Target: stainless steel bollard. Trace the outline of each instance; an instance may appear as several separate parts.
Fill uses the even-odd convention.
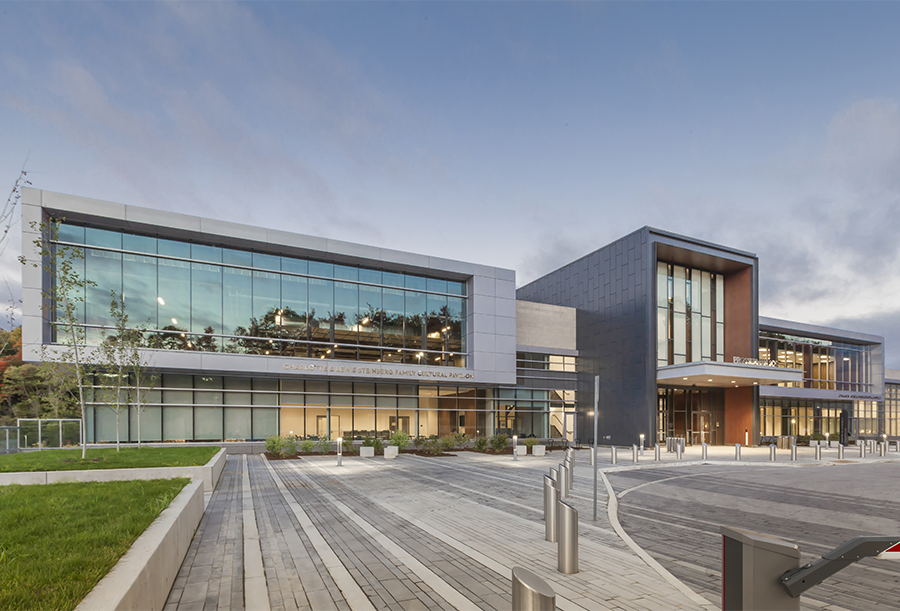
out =
[[[590,456],[590,466],[595,466],[596,462],[596,449],[595,447],[591,447]]]
[[[818,445],[815,448],[815,460],[818,461],[822,460],[822,447]]]
[[[573,506],[563,501],[558,502],[558,572],[569,574],[578,573],[578,512]]]
[[[611,464],[615,465],[616,463],[617,465],[617,449],[615,446],[611,446]]]
[[[518,459],[518,446],[514,446],[513,449],[513,461],[517,461]]]
[[[655,461],[659,461],[661,460],[660,449],[660,444],[656,443],[658,444],[655,444],[654,455],[654,459]]]
[[[708,456],[708,444],[706,443],[702,443],[702,460],[707,460]]]
[[[564,464],[560,464],[558,468],[558,474],[557,483],[559,491],[559,499],[567,498],[569,493],[568,482],[568,468]]]
[[[775,444],[771,444],[770,447],[770,456],[769,460],[774,462],[776,459],[776,448]]]
[[[544,509],[545,531],[545,540],[549,542],[556,542],[557,538],[558,519],[557,518],[557,504],[559,500],[559,492],[556,481],[550,476],[544,475]]]
[[[858,443],[859,447],[859,454],[860,458],[864,458],[866,455],[866,444],[864,441],[860,440]]]
[[[676,460],[681,460],[682,458],[683,448],[678,439],[676,439],[675,448],[676,456]]]
[[[791,459],[789,459],[793,462],[797,462],[797,446],[793,444],[791,446]]]
[[[639,451],[638,444],[637,446],[636,444],[632,446],[633,454],[633,461],[634,463],[638,463],[639,459]]]
[[[741,458],[741,444],[737,443],[735,445],[735,460],[740,462]]]
[[[844,457],[844,445],[839,443],[838,446],[838,459],[843,461]]]
[[[879,453],[881,457],[885,457],[886,455],[886,448],[887,444],[886,442],[882,442],[878,445],[880,446],[879,448],[880,452]]]
[[[567,487],[570,492],[574,486],[574,459],[566,458],[563,463],[567,469],[567,475],[568,479],[567,483]]]
[[[520,567],[515,567],[512,571],[512,609],[519,611],[556,611],[556,595],[552,588],[542,579],[532,572]]]

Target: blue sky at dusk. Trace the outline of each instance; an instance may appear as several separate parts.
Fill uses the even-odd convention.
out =
[[[468,3],[6,3],[0,3],[0,129],[0,177],[10,186],[27,155],[30,180],[39,188],[513,268],[522,284],[646,224],[756,253],[760,256],[760,314],[886,335],[889,367],[900,367],[900,24],[899,3]],[[18,290],[18,236],[0,259],[0,270]]]

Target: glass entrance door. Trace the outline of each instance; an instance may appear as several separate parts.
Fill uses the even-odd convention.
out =
[[[685,389],[661,387],[658,391],[658,436],[661,443],[668,437],[683,438],[687,444],[701,444],[718,445],[723,443],[722,427],[724,420],[724,392],[719,389],[699,389],[695,388]]]

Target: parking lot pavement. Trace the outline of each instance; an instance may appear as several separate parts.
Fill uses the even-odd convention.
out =
[[[789,469],[759,464],[749,468],[720,464],[618,471],[608,476],[620,500],[619,519],[630,536],[675,575],[709,599],[719,601],[721,596],[721,525],[768,533],[799,545],[803,563],[813,561],[850,538],[861,535],[900,535],[900,492],[897,487],[900,465],[896,462],[877,462],[869,458],[866,462],[832,463]],[[844,570],[803,594],[804,608],[819,609],[830,605],[847,609],[900,609],[900,562],[866,559]]]

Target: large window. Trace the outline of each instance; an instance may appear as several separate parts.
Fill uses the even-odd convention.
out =
[[[657,282],[657,315],[658,367],[689,362],[708,361],[724,361],[724,279],[723,275],[658,261]]]
[[[144,389],[146,402],[141,424],[143,440],[167,441],[196,440],[258,440],[274,434],[320,439],[325,436],[361,439],[368,436],[388,439],[395,430],[422,437],[464,434],[471,438],[502,433],[521,436],[558,437],[562,435],[562,412],[574,410],[574,392],[524,389],[495,389],[379,382],[363,382],[293,379],[280,380],[206,375],[162,374],[153,390]],[[115,417],[101,377],[95,376],[88,390],[88,441],[106,442],[115,440]],[[120,434],[123,441],[137,441],[137,415],[133,408],[120,415]]]
[[[761,330],[759,342],[759,359],[777,362],[778,367],[803,370],[802,388],[859,392],[873,392],[871,347],[867,345],[856,345],[790,335]],[[800,387],[802,383],[783,383],[779,385]]]
[[[84,310],[78,314],[91,344],[100,343],[102,327],[110,325],[110,291],[122,292],[131,323],[147,325],[146,346],[176,350],[256,354],[462,367],[466,367],[465,324],[467,312],[465,283],[230,249],[64,224],[60,229],[58,242],[83,249],[85,260],[76,262],[85,276],[96,284],[87,290]]]

